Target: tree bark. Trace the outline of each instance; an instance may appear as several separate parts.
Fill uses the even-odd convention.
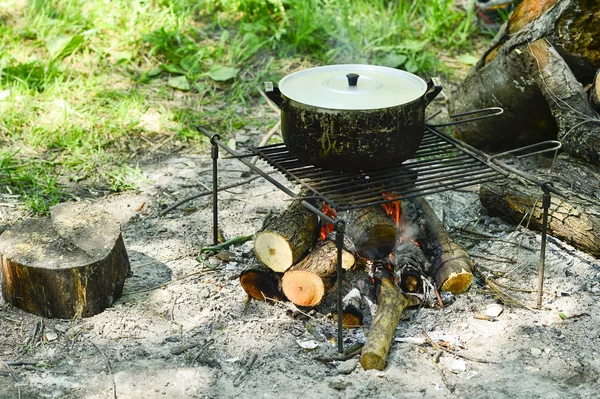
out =
[[[442,291],[446,291],[456,294],[464,292],[470,288],[473,279],[472,270],[474,263],[467,253],[457,244],[451,238],[444,226],[426,200],[420,196],[412,200],[421,211],[424,219],[424,224],[426,231],[426,239],[420,242],[423,252],[432,259],[431,266],[428,273],[433,277],[438,289]]]
[[[600,65],[600,41],[596,39],[600,34],[600,3],[593,0],[567,0],[555,1],[525,0],[516,9],[496,37],[490,47],[450,99],[449,112],[453,114],[491,106],[501,106],[506,112],[499,117],[457,125],[457,134],[463,140],[485,151],[496,151],[509,149],[549,139],[562,140],[565,151],[596,164],[600,164],[600,120],[587,99],[583,86],[591,83],[594,74]]]
[[[360,363],[364,370],[376,369],[383,371],[391,344],[393,338],[402,313],[405,308],[416,304],[415,299],[400,293],[394,286],[389,277],[383,277],[381,280],[380,292],[378,298],[378,306],[376,315],[373,321],[364,346],[361,353]]]
[[[346,222],[347,228],[347,233],[351,238],[356,249],[357,254],[362,257],[372,259],[379,259],[388,256],[392,251],[397,241],[397,228],[384,209],[379,205],[369,207],[361,208],[344,212],[342,216]]]
[[[600,169],[587,164],[577,162],[566,156],[560,156],[554,169],[555,173],[551,176],[537,175],[538,179],[555,181],[555,186],[566,194],[568,198],[561,198],[552,194],[548,222],[549,234],[563,240],[577,248],[596,257],[600,257]],[[481,186],[480,193],[480,199],[482,204],[490,214],[499,216],[517,224],[527,215],[531,215],[531,220],[528,224],[529,228],[540,230],[542,225],[542,209],[541,205],[542,191],[538,186],[527,183],[521,179],[513,178],[501,183],[486,183]]]
[[[600,69],[599,69],[596,74],[594,78],[594,80],[590,88],[589,96],[590,98],[590,102],[595,111],[600,112]]]
[[[286,297],[293,303],[300,306],[311,307],[320,304],[328,290],[332,287],[334,278],[336,274],[337,262],[337,248],[333,242],[327,241],[326,243],[316,248],[298,263],[290,268],[284,275],[282,279],[282,290]],[[353,267],[355,262],[353,255],[344,250],[342,256],[342,268],[347,270]]]
[[[277,274],[267,267],[263,265],[257,265],[253,267],[245,270],[240,275],[240,283],[245,292],[252,298],[258,300],[263,301],[267,298],[279,301],[284,299],[284,296],[281,290],[281,279]]]
[[[107,212],[90,210],[85,203],[72,204],[66,203],[52,208],[51,217],[31,219],[26,220],[6,231],[0,237],[0,250],[2,266],[2,290],[5,300],[17,307],[43,317],[69,319],[75,317],[88,317],[99,313],[109,306],[121,295],[125,278],[130,274],[129,261],[120,231],[120,226]]]
[[[315,245],[319,232],[318,216],[306,209],[299,201],[293,201],[284,212],[268,221],[265,226],[256,236],[254,242],[254,251],[259,260],[275,272],[284,272],[301,259]]]

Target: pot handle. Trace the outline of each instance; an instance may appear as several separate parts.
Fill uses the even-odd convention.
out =
[[[431,77],[429,81],[427,83],[427,91],[425,95],[426,106],[437,97],[437,95],[441,92],[442,88],[441,82],[440,81],[438,77]]]
[[[273,85],[273,83],[269,81],[270,82],[264,82],[265,89],[265,93],[270,100],[279,108],[281,109],[284,103],[284,100],[279,89]]]

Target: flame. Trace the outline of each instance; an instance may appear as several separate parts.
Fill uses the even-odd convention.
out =
[[[399,198],[398,196],[391,192],[385,192],[381,194],[385,200],[395,199],[395,201],[382,204],[382,206],[386,212],[391,218],[394,222],[397,227],[400,227],[401,208]]]
[[[334,225],[330,223],[325,223],[321,228],[320,235],[320,239],[321,241],[325,240],[330,232],[331,232],[335,229]],[[322,212],[326,215],[330,217],[335,220],[337,216],[337,212],[326,203],[324,201],[322,207]]]

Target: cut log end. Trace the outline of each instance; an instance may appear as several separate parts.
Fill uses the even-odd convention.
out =
[[[473,278],[473,274],[467,270],[463,269],[459,272],[454,272],[450,274],[450,275],[442,285],[440,289],[443,291],[450,292],[453,294],[458,294],[462,293],[466,291],[470,288]]]
[[[282,289],[287,298],[296,305],[308,307],[316,306],[320,304],[325,294],[325,286],[321,277],[317,274],[309,271],[301,270],[297,270],[295,271],[289,271],[282,277]]]
[[[284,272],[291,267],[294,261],[293,256],[293,252],[289,242],[285,240],[282,236],[269,231],[264,231],[256,235],[255,242],[255,254],[259,260],[275,272]]]
[[[371,369],[379,370],[383,370],[385,366],[385,358],[378,354],[372,353],[366,353],[361,355],[360,362],[364,370],[373,370]]]
[[[270,270],[249,269],[242,272],[240,276],[240,283],[245,292],[252,298],[258,300],[263,301],[267,299],[272,299],[278,301],[283,299],[283,295],[280,286],[280,280],[278,276]]]

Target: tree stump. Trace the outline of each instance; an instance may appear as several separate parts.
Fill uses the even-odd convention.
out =
[[[88,204],[76,203],[64,203],[51,208],[51,217],[28,219],[12,227],[0,236],[0,249],[2,268],[2,291],[5,300],[14,306],[43,317],[69,319],[75,317],[88,317],[100,313],[122,294],[124,281],[130,272],[129,261],[118,223],[105,211],[91,209]]]

